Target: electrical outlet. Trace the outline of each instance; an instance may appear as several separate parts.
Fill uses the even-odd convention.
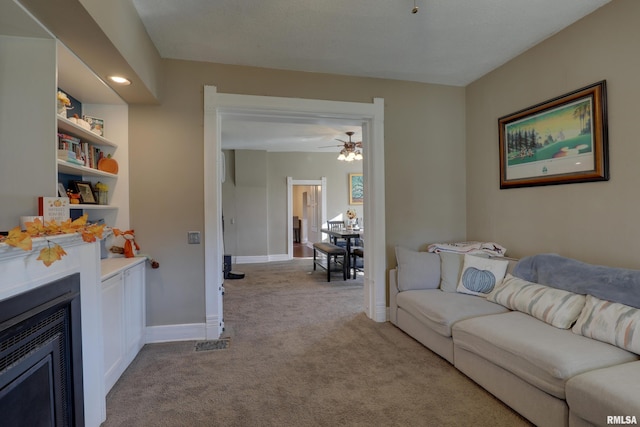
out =
[[[191,244],[200,244],[200,232],[198,231],[188,231],[188,243]]]

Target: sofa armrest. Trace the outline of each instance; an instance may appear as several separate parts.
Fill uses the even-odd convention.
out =
[[[397,297],[399,290],[397,284],[397,268],[389,270],[389,319],[392,324],[397,325]]]

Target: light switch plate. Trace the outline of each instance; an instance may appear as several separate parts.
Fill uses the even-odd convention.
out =
[[[188,231],[188,243],[191,244],[200,244],[201,241],[200,236],[200,232],[198,231]]]

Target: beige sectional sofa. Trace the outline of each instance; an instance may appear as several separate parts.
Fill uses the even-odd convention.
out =
[[[555,255],[541,254],[517,262],[500,259],[485,259],[457,253],[429,253],[397,248],[398,267],[390,273],[390,319],[393,324],[451,363],[458,369],[537,426],[575,426],[631,424],[640,420],[640,271],[595,266]],[[487,272],[494,272],[494,278],[489,281]]]

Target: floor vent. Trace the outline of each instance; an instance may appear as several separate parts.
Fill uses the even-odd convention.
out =
[[[206,351],[227,349],[230,345],[230,338],[223,338],[225,339],[209,340],[196,342],[195,347],[196,352],[202,351]]]

